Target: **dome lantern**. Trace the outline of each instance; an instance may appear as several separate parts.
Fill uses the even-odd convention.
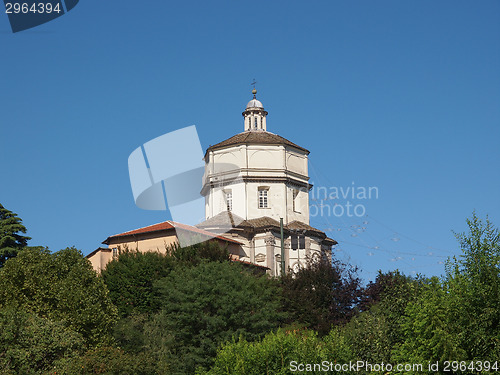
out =
[[[260,101],[256,99],[257,90],[254,88],[252,91],[253,99],[249,101],[244,112],[242,114],[244,118],[244,131],[266,131],[266,117],[268,113],[264,109],[263,105]]]

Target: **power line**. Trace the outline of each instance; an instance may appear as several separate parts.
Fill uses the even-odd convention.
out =
[[[321,221],[326,224],[326,232],[336,232],[335,238],[338,239],[339,244],[337,248],[338,251],[344,251],[340,245],[341,243],[349,245],[357,246],[373,250],[382,251],[387,253],[393,257],[392,261],[401,261],[410,267],[416,268],[416,264],[411,264],[405,261],[401,255],[406,255],[423,257],[446,258],[454,253],[450,251],[437,248],[426,244],[400,232],[396,231],[375,218],[371,215],[364,215],[363,226],[359,225],[348,225],[342,215],[336,217],[342,224],[342,226],[333,226],[328,217],[321,215]],[[437,251],[441,253],[445,253],[448,255],[437,255],[432,252],[427,252],[425,255],[420,253],[388,249],[382,242],[389,240],[395,242],[399,242],[402,237],[429,250]],[[379,241],[367,231],[370,221],[375,222],[392,233]],[[356,243],[346,240],[344,235],[340,233],[343,229],[351,233],[351,237],[357,237],[362,244]],[[325,199],[318,199],[313,195],[310,199],[323,209],[323,203],[328,200],[334,200],[325,195]],[[318,183],[321,181],[320,174],[312,162],[310,160],[311,169]],[[372,246],[366,242],[361,233],[371,238],[370,242],[375,243],[377,246]],[[442,261],[438,261],[439,265],[444,263]],[[322,174],[326,181],[328,178]],[[373,255],[373,252],[368,255]]]

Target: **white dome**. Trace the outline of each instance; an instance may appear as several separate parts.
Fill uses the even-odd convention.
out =
[[[255,99],[251,99],[253,100],[249,101],[246,107],[247,109],[250,108],[262,108],[263,110],[263,106],[262,104],[259,100]]]

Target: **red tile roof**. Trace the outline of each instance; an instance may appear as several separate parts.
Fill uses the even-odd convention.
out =
[[[219,235],[213,233],[196,227],[171,221],[166,221],[164,222],[133,230],[110,236],[106,240],[101,243],[108,244],[110,240],[121,237],[132,236],[139,234],[150,233],[154,232],[165,231],[178,228],[184,230],[195,233],[204,235],[213,238],[211,237],[227,242],[235,243],[236,244],[241,245],[241,242]]]
[[[165,221],[160,223],[140,228],[122,233],[110,236],[109,238],[121,237],[131,235],[146,233],[171,229],[174,229],[174,227],[169,221]]]

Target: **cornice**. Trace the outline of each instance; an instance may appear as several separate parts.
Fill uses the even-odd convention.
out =
[[[239,178],[229,181],[215,181],[209,182],[204,184],[202,189],[201,194],[205,196],[209,189],[214,188],[221,188],[243,182],[247,183],[251,182],[256,183],[284,183],[289,186],[293,186],[299,188],[299,189],[304,188],[308,191],[312,190],[313,185],[307,182],[302,181],[292,178],[284,176],[277,177],[261,176],[240,176]]]

